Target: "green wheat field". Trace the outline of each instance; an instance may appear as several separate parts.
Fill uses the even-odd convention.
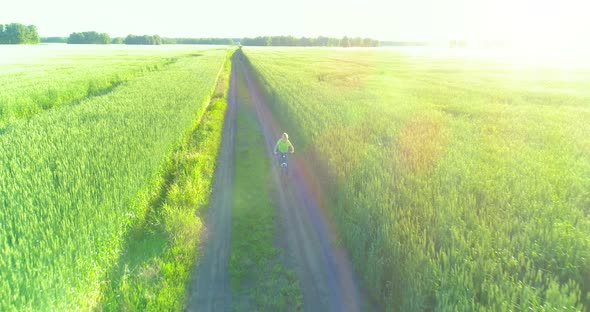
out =
[[[386,311],[581,311],[590,309],[590,66],[557,64],[499,57],[380,48],[243,48],[246,62],[251,66],[275,117],[286,129],[297,147],[298,155],[314,169],[322,184],[323,200],[341,237],[336,243],[346,247],[369,298]],[[202,224],[200,211],[206,208],[220,139],[230,69],[229,56],[236,48],[206,46],[114,47],[43,45],[0,48],[0,311],[76,310],[155,311],[183,309],[191,269],[198,254],[198,233]]]
[[[144,48],[73,48],[65,46],[19,47],[30,54],[22,55],[16,47],[0,64],[0,120],[4,126],[0,131],[0,264],[0,310],[87,310],[97,306],[108,274],[115,268],[129,230],[146,222],[146,218],[170,165],[174,150],[180,148],[205,111],[227,53],[227,48],[156,49]],[[206,188],[197,189],[192,184],[194,202],[209,195]],[[215,156],[218,149],[210,148],[206,153]]]
[[[245,48],[244,51],[263,84],[275,115],[300,145],[299,150],[322,176],[328,204],[342,239],[371,295],[384,307],[399,307],[400,311],[446,310],[469,311],[582,310],[590,306],[590,70],[561,67],[501,58],[402,52],[384,49],[376,50]]]

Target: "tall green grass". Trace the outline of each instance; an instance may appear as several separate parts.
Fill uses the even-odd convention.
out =
[[[110,93],[82,101],[77,105],[52,109],[32,117],[15,121],[0,136],[2,151],[0,155],[0,208],[0,310],[87,310],[97,304],[103,282],[119,256],[125,234],[135,225],[146,221],[147,204],[157,196],[166,159],[193,127],[196,118],[202,114],[219,70],[224,60],[226,50],[198,50],[199,56],[182,57],[162,70],[141,75]]]
[[[213,92],[211,101],[203,115],[199,116],[193,124],[195,128],[173,153],[166,163],[159,193],[148,204],[145,220],[128,231],[121,256],[108,278],[100,307],[105,311],[179,311],[184,308],[190,274],[198,257],[198,251],[206,207],[208,203],[226,111],[231,65],[228,55]]]
[[[299,151],[322,178],[328,205],[358,271],[373,297],[387,310],[418,311],[435,309],[444,311],[579,310],[590,308],[590,97],[589,71],[523,65],[503,61],[437,57],[411,57],[389,50],[290,49],[249,49],[246,54],[257,72],[272,110],[287,131],[303,145]]]

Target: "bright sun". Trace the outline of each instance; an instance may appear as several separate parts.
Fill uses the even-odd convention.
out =
[[[478,13],[479,19],[479,28],[482,36],[492,39],[506,39],[518,45],[584,45],[588,44],[590,25],[586,16],[590,6],[583,1],[571,0],[560,1],[556,0],[552,1],[543,0],[539,1],[511,1],[501,0],[482,5]]]

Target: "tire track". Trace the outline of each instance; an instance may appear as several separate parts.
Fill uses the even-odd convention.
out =
[[[229,280],[228,266],[230,250],[231,227],[232,191],[234,168],[234,157],[235,117],[237,105],[235,81],[235,65],[232,61],[232,66],[228,99],[228,105],[225,117],[221,145],[215,171],[215,178],[206,220],[206,229],[204,234],[203,245],[200,251],[200,256],[191,280],[186,311],[230,311],[232,302]]]

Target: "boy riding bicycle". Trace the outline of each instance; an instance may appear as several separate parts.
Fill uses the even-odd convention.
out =
[[[279,166],[283,163],[287,164],[288,159],[287,156],[288,153],[294,153],[294,148],[288,138],[288,134],[283,132],[282,136],[277,142],[274,149],[274,153],[275,155],[279,154],[278,160]]]

